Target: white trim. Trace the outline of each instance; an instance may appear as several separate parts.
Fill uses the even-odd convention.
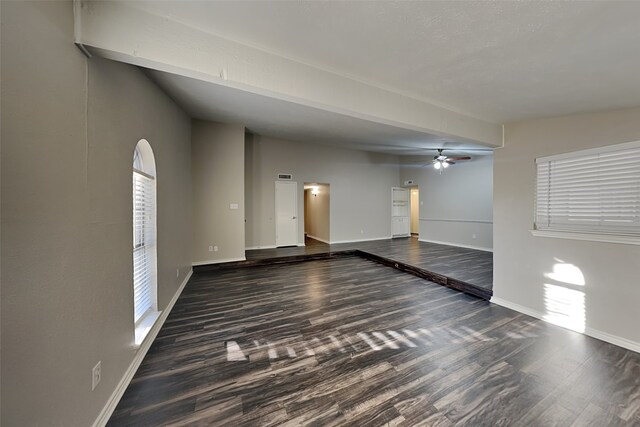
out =
[[[496,297],[497,296],[491,296],[490,302],[515,311],[543,320],[543,315],[542,313],[524,306]]]
[[[640,352],[640,343],[592,328],[588,327],[585,327],[584,335],[585,335],[613,344],[635,352]],[[494,296],[491,298],[490,302],[501,306],[536,318],[560,327],[563,326],[549,322],[544,319],[544,314],[535,310],[520,305]]]
[[[420,238],[418,239],[420,242],[431,243],[439,244],[443,245],[460,247],[470,249],[478,250],[488,252],[493,252],[493,248],[489,248],[470,245],[459,244],[450,242],[438,241],[437,240],[425,239]]]
[[[267,249],[274,249],[277,247],[274,245],[266,245],[264,246],[255,246],[245,247],[245,250],[250,250]]]
[[[190,270],[172,298],[169,302],[156,322],[142,343],[138,348],[133,360],[126,371],[105,405],[96,419],[93,424],[94,427],[102,427],[106,425],[140,365],[162,326],[192,275],[193,270]]]
[[[301,247],[305,247],[306,246],[305,243],[299,243],[295,246]]]
[[[354,243],[371,241],[382,240],[392,239],[392,236],[387,236],[383,237],[380,237],[363,239],[355,240],[349,240],[331,241],[330,244]]]
[[[161,315],[163,311],[149,310],[139,321],[135,328],[135,340],[136,348],[140,348],[139,347],[149,333],[151,329],[155,324],[157,320]]]
[[[584,233],[567,231],[549,230],[539,230],[533,229],[529,232],[534,236],[539,237],[566,239],[588,241],[612,243],[621,244],[640,245],[640,236],[610,235],[612,234]]]
[[[330,244],[330,242],[326,240],[320,238],[309,234],[306,235],[306,236],[312,239],[328,244]]]
[[[215,264],[231,262],[242,261],[246,261],[246,257],[237,257],[239,258],[218,259],[213,260],[209,260],[194,262],[193,261],[192,266],[199,266],[204,265]]]
[[[463,219],[453,219],[431,218],[419,218],[420,221],[427,221],[448,222],[469,223],[476,223],[493,224],[493,220],[477,220],[469,219],[471,220]]]

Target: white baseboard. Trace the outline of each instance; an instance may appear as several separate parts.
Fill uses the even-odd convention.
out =
[[[203,261],[195,262],[192,263],[192,266],[197,266],[215,264],[231,262],[242,261],[246,261],[246,257],[241,257],[237,258],[219,259]]]
[[[490,300],[491,303],[494,303],[503,307],[511,309],[538,319],[543,320],[543,313],[537,311],[521,305],[493,296]]]
[[[318,237],[316,236],[310,235],[308,234],[305,236],[315,240],[328,244],[329,244],[329,241],[326,240]]]
[[[353,240],[347,240],[331,241],[330,244],[354,243],[370,241],[385,240],[387,240],[393,238],[390,236],[386,236],[384,237],[380,237],[363,239]]]
[[[187,283],[192,275],[193,270],[190,270],[172,298],[167,305],[155,323],[138,349],[134,358],[97,418],[93,424],[94,427],[104,427],[113,413],[115,409],[153,342]]]
[[[267,249],[273,249],[277,247],[274,245],[266,245],[264,246],[255,246],[245,247],[245,250],[250,250]]]
[[[443,245],[460,247],[464,248],[484,251],[489,252],[493,252],[493,249],[484,247],[470,245],[466,245],[449,242],[440,241],[428,239],[424,239],[421,238],[417,239],[421,242],[430,243],[440,244]]]
[[[640,353],[640,343],[595,329],[589,327],[585,327],[584,334],[591,337],[607,342],[632,351]],[[545,321],[544,317],[544,313],[494,296],[491,298],[490,302],[536,318]],[[561,325],[557,325],[555,326],[564,327]]]

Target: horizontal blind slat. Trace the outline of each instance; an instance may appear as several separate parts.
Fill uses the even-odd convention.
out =
[[[593,232],[610,233],[619,233],[627,235],[640,235],[640,142],[623,144],[625,148],[605,147],[600,151],[588,150],[589,154],[578,152],[560,158],[536,161],[535,220],[537,229],[564,229]]]
[[[134,321],[136,322],[154,306],[154,289],[155,263],[154,259],[155,247],[155,218],[156,214],[155,199],[155,180],[134,170],[133,175],[133,258],[134,270],[133,274],[134,284]]]

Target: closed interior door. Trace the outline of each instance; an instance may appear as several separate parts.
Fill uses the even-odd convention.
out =
[[[297,182],[276,181],[276,246],[292,246],[297,245],[298,220],[297,215]]]

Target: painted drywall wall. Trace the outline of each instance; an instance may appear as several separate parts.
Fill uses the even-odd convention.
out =
[[[310,189],[304,189],[304,234],[306,235],[308,234],[309,226],[309,209],[308,204]]]
[[[493,246],[493,156],[477,156],[470,161],[460,162],[441,172],[431,167],[401,166],[401,181],[412,180],[418,184],[420,194],[419,235],[421,240],[487,250],[491,250]]]
[[[132,252],[132,155],[138,139],[145,138],[151,143],[157,163],[158,239],[158,306],[163,310],[191,269],[191,232],[190,119],[137,68],[100,59],[87,60],[73,44],[73,15],[71,2],[1,2],[2,224],[1,256],[2,266],[1,334],[2,338],[2,426],[62,425],[87,427],[94,422],[136,354],[133,325]],[[91,368],[102,360],[102,379],[96,390],[91,391]]]
[[[305,204],[304,202],[305,216],[305,233],[310,237],[326,242],[330,242],[330,186],[326,184],[316,184],[313,186],[317,187],[316,194],[313,194],[314,191],[308,190],[304,190]]]
[[[193,247],[192,251],[194,264],[204,264],[244,259],[244,220],[245,214],[244,191],[244,165],[245,131],[243,126],[223,124],[194,120],[192,130],[193,236]],[[210,251],[211,246],[214,250]]]
[[[246,247],[251,248],[275,246],[275,181],[278,173],[291,173],[298,186],[298,212],[302,215],[304,204],[303,190],[304,182],[315,182],[328,183],[330,187],[330,232],[331,242],[389,238],[391,231],[391,188],[399,184],[399,169],[397,156],[384,155],[307,143],[280,140],[249,134],[246,139],[245,196],[247,208]],[[299,220],[299,244],[304,244],[304,222]]]
[[[559,289],[576,300],[568,301],[574,311],[573,317],[584,314],[584,326],[587,333],[611,340],[612,336],[627,340],[625,344],[640,343],[640,314],[637,310],[640,293],[637,264],[640,259],[640,246],[632,245],[536,237],[531,235],[534,219],[535,159],[539,157],[636,140],[640,140],[640,108],[521,122],[510,124],[505,129],[505,148],[495,151],[494,200],[494,294],[496,301],[517,306],[541,317],[552,314],[554,298],[553,291]],[[585,286],[572,286],[558,281],[555,269],[571,271],[584,277]],[[583,298],[584,310],[580,305]]]

